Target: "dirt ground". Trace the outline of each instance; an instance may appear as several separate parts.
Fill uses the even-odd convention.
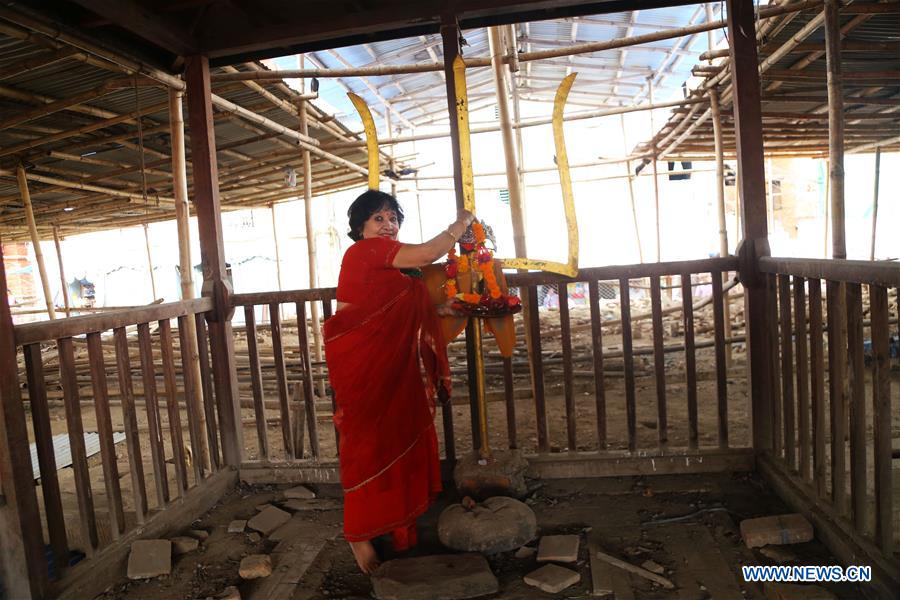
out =
[[[564,565],[579,572],[582,581],[558,594],[547,594],[525,584],[522,577],[540,566],[534,556],[518,560],[512,551],[488,557],[491,569],[499,580],[500,592],[495,597],[511,600],[546,598],[582,598],[590,596],[592,588],[588,546],[593,543],[604,552],[636,565],[651,559],[665,568],[665,576],[675,584],[676,590],[666,590],[642,578],[616,569],[615,585],[630,589],[635,599],[765,598],[761,585],[742,582],[740,565],[829,565],[838,563],[818,541],[778,547],[777,561],[758,549],[748,549],[741,540],[738,525],[742,519],[790,511],[752,475],[719,474],[675,477],[552,480],[532,483],[527,501],[536,513],[540,535],[577,534],[581,541],[578,563]],[[214,597],[228,585],[236,585],[245,599],[260,592],[265,580],[241,581],[237,573],[241,557],[252,553],[273,551],[274,543],[266,539],[254,543],[248,534],[229,534],[225,531],[230,519],[252,517],[258,505],[282,500],[282,491],[270,488],[238,488],[192,526],[209,530],[211,535],[198,551],[176,558],[172,576],[137,582],[119,581],[103,598],[161,600]],[[359,599],[371,597],[371,580],[357,570],[348,546],[340,536],[341,510],[299,511],[292,517],[326,532],[330,538],[312,562],[291,596],[293,600]],[[444,494],[419,522],[421,544],[406,556],[446,553],[436,536],[436,519],[445,506],[459,499],[453,492]],[[855,584],[824,585],[840,599],[862,598],[862,590]],[[313,486],[322,498],[338,498],[337,486]]]

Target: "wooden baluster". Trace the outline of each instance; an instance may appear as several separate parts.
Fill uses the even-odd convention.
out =
[[[276,301],[269,304],[271,323],[272,342],[275,364],[275,372],[280,405],[283,445],[286,458],[290,456],[293,448],[288,390],[284,357],[279,305]]]
[[[79,392],[72,339],[63,338],[58,341],[60,368],[60,381],[63,393],[76,493],[78,499],[79,519],[82,535],[82,541],[85,545],[86,555],[91,556],[98,546],[98,537],[89,469],[87,460]]]
[[[572,363],[572,348],[567,283],[561,281],[558,285],[559,308],[563,362],[564,384],[564,393],[566,414],[568,451],[572,452],[577,451],[577,428],[574,395],[574,379]]]
[[[516,410],[514,394],[514,385],[512,361],[511,357],[502,357],[503,367],[504,394],[506,409],[508,440],[508,446],[511,450],[517,448]]]
[[[595,391],[597,437],[598,449],[603,450],[607,447],[607,418],[603,361],[602,326],[599,304],[599,283],[592,279],[589,283],[589,297],[591,321],[592,343],[592,351]]]
[[[100,333],[95,332],[87,334],[87,343],[94,400],[104,480],[107,496],[112,537],[116,541],[124,530],[125,524],[123,507],[109,405],[107,382]]]
[[[203,407],[206,425],[207,445],[211,462],[211,469],[216,472],[221,465],[218,441],[214,391],[210,366],[206,322],[204,313],[198,313],[194,315],[196,326],[198,346],[198,357],[200,365],[200,376],[203,393],[204,405]]]
[[[151,335],[148,323],[140,323],[138,327],[138,333],[145,402],[148,424],[150,446],[158,504],[158,508],[164,508],[169,501],[168,475],[165,460],[165,455],[159,411],[156,383],[156,378]]]
[[[796,378],[800,460],[800,473],[804,481],[810,482],[812,477],[811,461],[810,410],[809,363],[807,329],[805,279],[795,276],[793,281],[794,301],[795,327],[796,361]]]
[[[299,348],[301,356],[301,365],[305,399],[306,417],[309,434],[310,447],[313,458],[318,459],[320,452],[315,407],[316,398],[314,393],[313,378],[309,348],[305,302],[296,302],[296,310],[298,325]]]
[[[293,414],[293,418],[291,423],[293,439],[292,456],[299,459],[304,458],[305,452],[304,447],[305,439],[306,415],[303,382],[298,382],[293,385],[293,390],[292,395],[293,403],[291,407]]]
[[[857,531],[864,533],[868,519],[866,447],[866,408],[862,293],[861,285],[857,283],[846,283],[847,303],[847,340],[849,357],[850,413],[850,469],[853,521]]]
[[[332,304],[330,299],[322,300],[323,316],[323,325],[332,315]],[[336,414],[337,408],[333,388],[327,386],[332,408],[332,415]],[[336,453],[340,446],[340,436],[336,425],[332,418],[332,424],[334,432]],[[327,367],[324,371],[327,376]]]
[[[660,449],[666,449],[668,442],[667,407],[664,340],[665,333],[663,329],[660,280],[658,276],[654,276],[650,278],[651,290],[651,305],[653,340],[655,383],[657,400],[658,426],[658,444]]]
[[[771,420],[773,436],[773,456],[780,459],[784,450],[783,427],[782,397],[780,381],[781,366],[779,362],[779,326],[778,287],[776,275],[772,274],[765,274],[767,323],[767,348],[769,353],[771,381],[770,380],[771,405],[772,409]]]
[[[681,282],[685,354],[686,387],[689,428],[689,448],[698,449],[698,416],[697,393],[696,357],[693,310],[692,287],[691,275],[687,272],[680,275]]]
[[[195,485],[203,479],[205,470],[205,446],[204,439],[200,430],[200,425],[202,420],[200,408],[197,404],[194,392],[194,386],[201,383],[194,381],[194,374],[190,351],[189,334],[187,323],[188,316],[182,316],[178,318],[179,346],[183,378],[183,387],[188,425],[189,438],[192,450],[192,463]]]
[[[23,347],[30,405],[32,414],[35,444],[36,445],[47,526],[51,546],[58,566],[68,565],[68,546],[58,478],[44,374],[40,344],[34,343]]]
[[[527,289],[529,307],[529,321],[528,325],[532,341],[531,367],[533,378],[533,393],[535,406],[538,447],[538,452],[549,452],[550,448],[546,412],[543,373],[543,363],[541,351],[540,322],[537,286],[531,285]]]
[[[831,410],[831,476],[833,505],[838,514],[845,515],[848,509],[846,485],[846,455],[847,417],[845,409],[845,394],[847,359],[846,333],[843,321],[846,316],[841,309],[846,307],[843,283],[832,281],[826,281],[828,335],[829,402]]]
[[[783,412],[783,434],[784,452],[787,465],[790,470],[796,470],[796,433],[794,402],[794,383],[793,370],[794,366],[793,349],[793,331],[791,311],[791,288],[790,275],[777,275],[778,286],[780,321],[781,363],[780,367],[781,371],[782,404]]]
[[[887,558],[893,559],[894,553],[892,446],[891,365],[889,342],[889,310],[887,289],[881,286],[869,285],[873,365],[872,379],[873,389],[873,417],[875,476],[875,540]]]
[[[143,525],[147,516],[147,500],[144,476],[142,454],[135,404],[127,335],[124,327],[117,327],[114,332],[116,359],[126,441],[137,522]]]
[[[159,320],[161,354],[163,369],[165,390],[167,402],[170,436],[177,483],[181,496],[188,487],[184,445],[177,391],[177,386],[174,361],[173,341],[169,319]]]
[[[728,401],[727,378],[727,361],[726,354],[724,297],[721,271],[711,271],[711,279],[713,294],[714,332],[716,374],[717,408],[717,430],[719,447],[723,449],[728,448]]]
[[[622,331],[622,339],[625,385],[626,399],[626,412],[628,439],[628,448],[630,452],[634,452],[636,448],[636,402],[633,355],[630,307],[630,282],[628,278],[619,278]]]
[[[810,349],[810,370],[812,413],[813,473],[813,478],[819,496],[823,498],[827,495],[826,480],[825,439],[826,430],[825,407],[824,374],[824,353],[822,311],[821,281],[817,278],[809,280],[809,327]]]
[[[250,376],[259,452],[260,459],[268,460],[267,425],[265,411],[262,378],[257,338],[257,332],[255,320],[255,305],[246,305],[244,309],[249,359]]]

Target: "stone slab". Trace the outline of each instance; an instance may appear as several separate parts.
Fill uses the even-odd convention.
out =
[[[305,499],[307,500],[316,498],[316,493],[305,486],[301,485],[289,489],[284,492],[285,499]]]
[[[536,552],[534,548],[527,546],[521,546],[516,552],[514,556],[518,559],[524,559],[533,556]]]
[[[199,529],[188,530],[187,535],[196,539],[202,542],[207,540],[211,534],[208,531]]]
[[[468,553],[464,554],[438,555],[394,560],[382,564],[371,577],[375,597],[379,600],[461,600],[479,597],[497,593],[499,589],[498,581],[491,571],[486,559],[480,554]]]
[[[291,514],[276,507],[270,506],[257,514],[246,523],[248,527],[259,532],[264,535],[268,535],[290,520]]]
[[[751,548],[764,546],[769,544],[778,545],[790,544],[807,542],[813,539],[814,534],[812,526],[802,515],[796,513],[742,520],[740,524],[740,531],[746,545]]]
[[[241,578],[247,580],[267,577],[272,574],[273,566],[271,556],[262,554],[255,554],[244,557],[241,561],[239,569],[239,574]]]
[[[292,498],[282,504],[283,508],[296,512],[300,511],[323,510],[337,510],[342,508],[342,503],[340,500],[331,498],[313,499]]]
[[[579,582],[581,577],[578,572],[553,564],[548,564],[526,575],[523,580],[527,584],[538,588],[546,592],[555,594]]]
[[[245,530],[247,524],[247,520],[232,520],[229,524],[227,528],[227,533],[243,533]]]
[[[175,555],[182,555],[196,550],[199,546],[199,540],[193,537],[185,536],[180,536],[171,539],[172,545],[172,549]]]
[[[580,542],[579,536],[575,535],[554,535],[550,536],[543,536],[540,541],[538,549],[537,562],[564,562],[569,563],[577,561]]]
[[[172,544],[169,540],[161,539],[153,540],[139,540],[132,543],[128,562],[127,573],[128,579],[142,579],[171,574],[172,552]]]

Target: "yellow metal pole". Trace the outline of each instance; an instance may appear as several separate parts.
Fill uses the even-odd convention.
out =
[[[473,327],[471,328],[473,336],[477,398],[477,402],[481,445],[479,452],[481,459],[488,460],[492,458],[492,454],[489,443],[488,424],[485,391],[484,363],[482,341],[482,320],[478,318],[473,318]]]

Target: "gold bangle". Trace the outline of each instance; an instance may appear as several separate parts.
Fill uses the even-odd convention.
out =
[[[458,241],[459,237],[455,235],[450,231],[449,226],[448,227],[445,231],[453,240],[455,244]]]

